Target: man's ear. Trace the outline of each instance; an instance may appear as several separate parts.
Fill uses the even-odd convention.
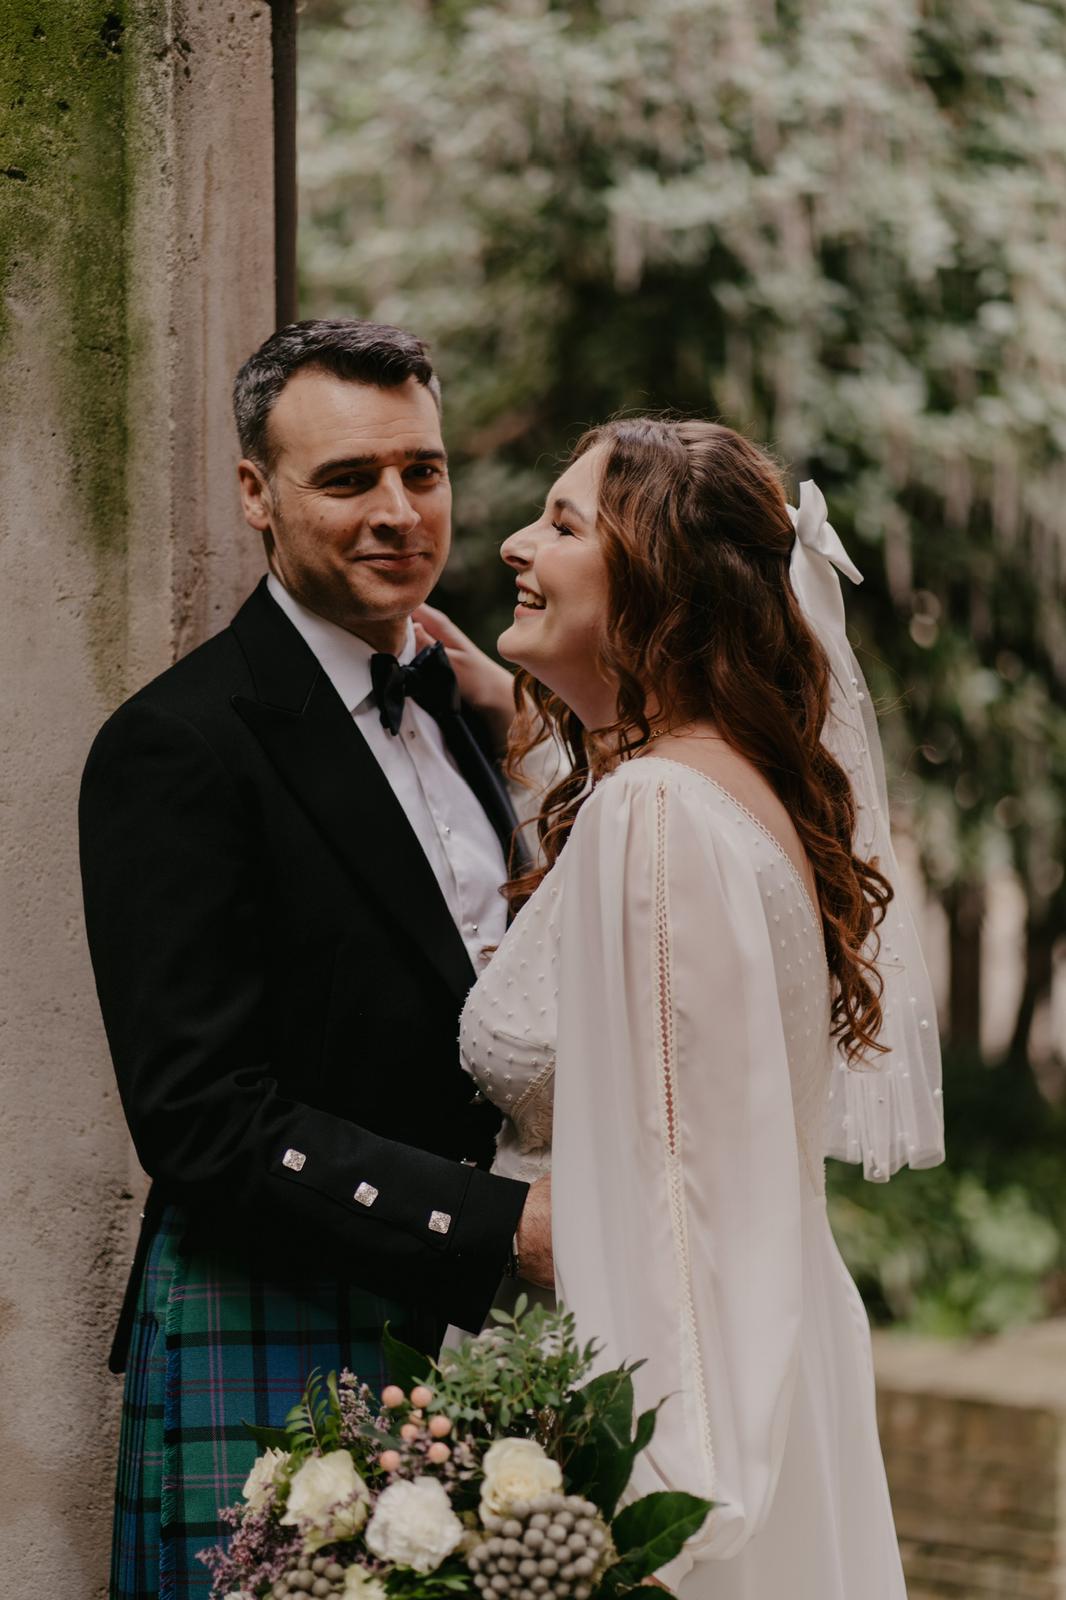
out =
[[[270,536],[273,511],[273,496],[269,478],[266,471],[249,459],[245,458],[238,463],[237,469],[243,514],[247,523],[272,543]]]

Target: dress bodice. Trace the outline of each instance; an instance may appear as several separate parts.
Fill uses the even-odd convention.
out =
[[[469,997],[460,1022],[461,1062],[486,1096],[505,1114],[494,1170],[530,1182],[550,1169],[560,961],[567,958],[561,946],[561,907],[567,892],[569,846],[515,919]],[[836,1056],[829,1034],[830,993],[820,920],[799,874],[781,845],[756,817],[715,780],[675,760],[641,757],[642,781],[681,786],[706,814],[706,827],[725,832],[734,848],[739,844],[760,887],[761,905],[771,943],[799,1147],[808,1180],[817,1193],[824,1191],[825,1120]],[[706,961],[713,964],[720,953],[715,946],[732,931],[717,924],[707,932]],[[713,1052],[716,1042],[709,1036],[705,1049]]]
[[[560,862],[519,913],[468,1000],[460,1022],[460,1059],[481,1090],[505,1115],[493,1170],[531,1183],[550,1169],[550,1160],[558,996]]]

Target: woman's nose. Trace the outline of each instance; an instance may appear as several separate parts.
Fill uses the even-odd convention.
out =
[[[531,565],[535,553],[536,543],[536,523],[515,532],[502,542],[500,553],[502,561],[517,570],[523,570]]]

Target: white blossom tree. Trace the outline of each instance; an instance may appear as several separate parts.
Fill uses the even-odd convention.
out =
[[[1029,912],[1027,980],[1009,1059],[1024,1065],[1033,1016],[1050,991],[1054,945],[1066,932],[1066,612],[1066,6],[1055,0],[759,0],[587,0],[566,6],[542,0],[309,0],[301,41],[301,250],[306,314],[350,312],[410,325],[432,341],[444,380],[462,536],[447,598],[461,618],[489,637],[504,604],[494,547],[540,497],[559,454],[582,426],[622,408],[677,407],[720,416],[770,444],[795,479],[815,475],[868,581],[851,604],[871,681],[900,711],[886,722],[930,881],[943,898],[952,931],[951,1037],[957,1046],[977,1044],[982,878],[991,859],[1011,859],[1025,886]]]

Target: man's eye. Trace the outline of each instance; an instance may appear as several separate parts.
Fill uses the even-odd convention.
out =
[[[419,463],[409,469],[407,476],[423,481],[432,481],[442,476],[442,469],[434,463]]]

